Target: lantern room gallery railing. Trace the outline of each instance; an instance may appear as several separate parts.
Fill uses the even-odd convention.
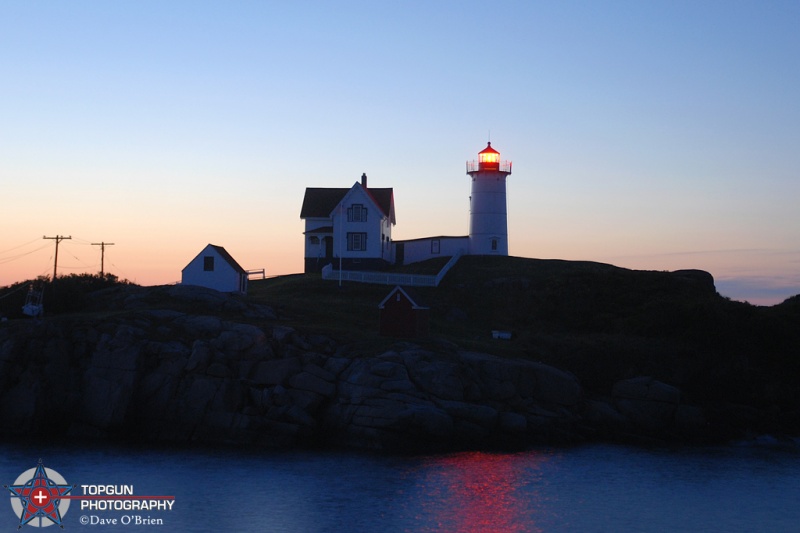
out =
[[[510,174],[512,171],[512,162],[508,161],[502,161],[498,163],[482,163],[478,161],[472,160],[474,161],[466,161],[466,169],[467,173],[480,171],[480,165],[482,164],[486,170],[498,170]],[[488,166],[490,168],[485,168]]]

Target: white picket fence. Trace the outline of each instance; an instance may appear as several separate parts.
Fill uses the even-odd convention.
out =
[[[322,268],[322,278],[328,280],[356,281],[354,282],[390,285],[417,286],[424,286],[433,287],[438,286],[445,275],[457,262],[464,252],[460,251],[453,255],[437,275],[426,275],[395,273],[374,271],[342,271],[334,270],[331,263]]]

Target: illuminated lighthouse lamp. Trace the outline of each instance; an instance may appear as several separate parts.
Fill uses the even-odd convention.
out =
[[[479,152],[477,162],[473,161],[467,161],[467,172],[490,171],[501,171],[510,174],[511,172],[511,162],[506,161],[501,163],[500,158],[500,153],[491,147],[491,142],[488,142],[486,148]]]
[[[499,152],[498,152],[491,147],[491,143],[489,142],[486,148],[478,153],[479,170],[496,170],[499,168],[500,156]]]

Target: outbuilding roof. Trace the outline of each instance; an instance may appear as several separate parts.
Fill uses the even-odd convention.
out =
[[[398,285],[382,300],[378,306],[379,309],[383,309],[388,301],[398,292],[402,293],[411,304],[413,309],[428,309],[428,307],[420,303],[419,295],[412,289],[407,287],[405,288]]]
[[[209,244],[208,246],[212,248],[230,265],[239,273],[247,273],[222,246],[220,246]]]

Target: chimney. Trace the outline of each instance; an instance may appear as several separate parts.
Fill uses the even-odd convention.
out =
[[[362,173],[361,180],[362,187],[367,188],[367,177],[366,173]]]

